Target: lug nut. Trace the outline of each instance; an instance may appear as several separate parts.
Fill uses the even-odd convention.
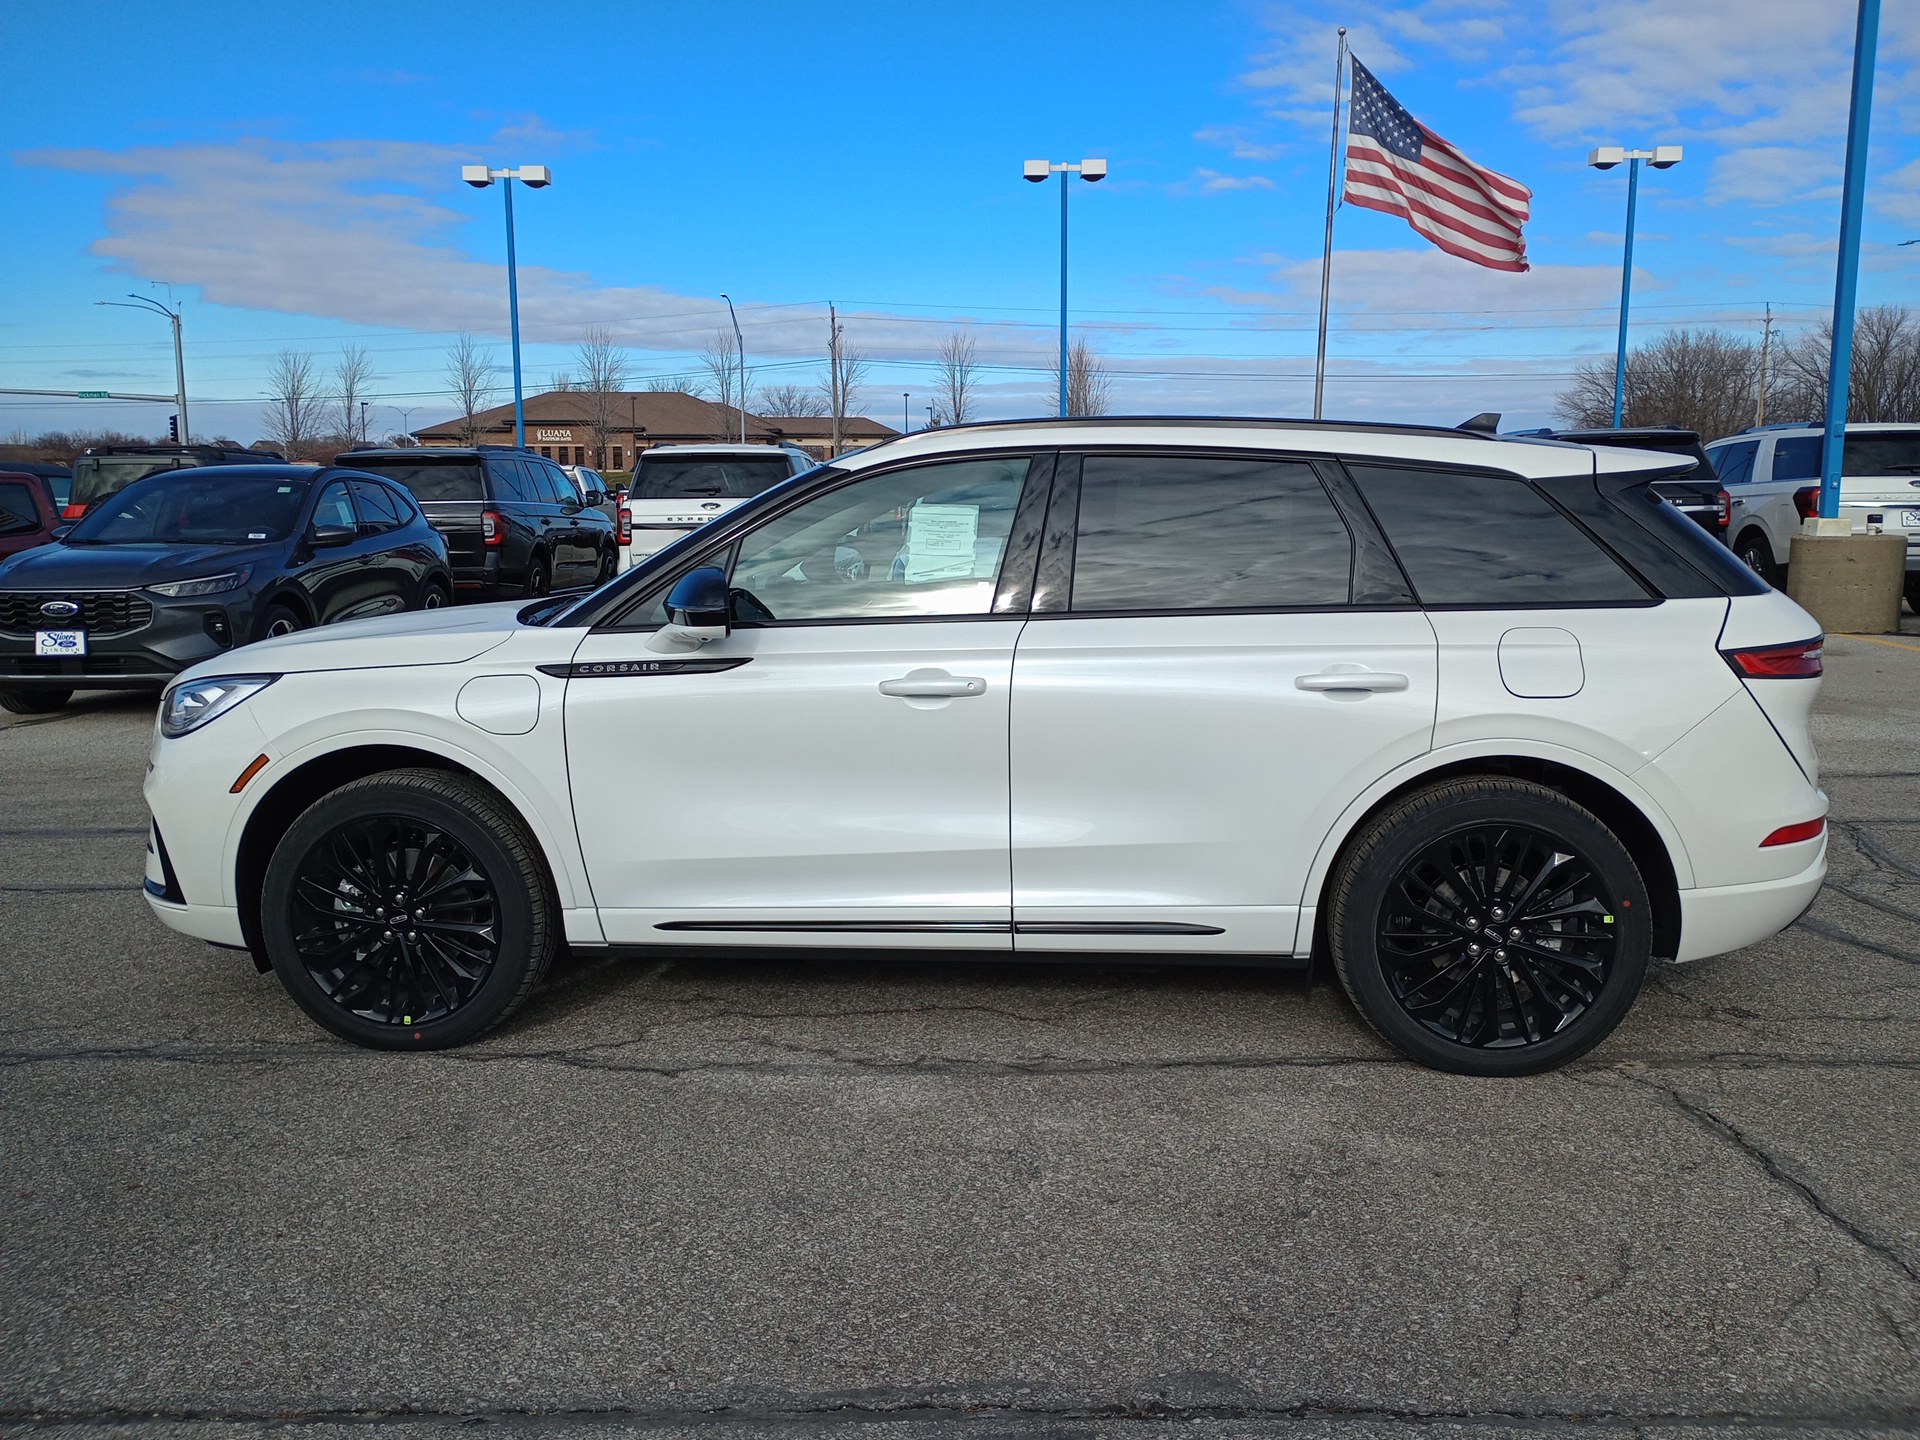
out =
[[[1477,943],[1470,943],[1466,948],[1468,955],[1473,956],[1478,956],[1482,951],[1482,946]]]
[[[1522,930],[1518,927],[1512,927],[1509,931],[1509,939],[1517,940],[1522,937]]]
[[[1508,956],[1504,948],[1496,948],[1493,953],[1493,957],[1496,962],[1504,962]]]
[[[1506,916],[1505,908],[1500,906],[1494,906],[1491,912],[1493,920],[1497,921],[1504,920]]]

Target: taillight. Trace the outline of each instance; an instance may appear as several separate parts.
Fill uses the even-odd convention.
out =
[[[617,541],[619,545],[626,546],[631,545],[632,535],[632,519],[630,510],[624,505],[617,510]]]
[[[488,547],[498,547],[504,543],[506,527],[503,517],[497,512],[490,510],[484,510],[481,515],[483,544]]]
[[[1719,524],[1722,529],[1730,528],[1732,500],[1729,492],[1723,488],[1717,492],[1717,500],[1719,507]]]
[[[1737,674],[1750,678],[1810,678],[1823,674],[1823,655],[1824,635],[1788,644],[1721,651],[1724,657]]]
[[[1814,839],[1823,833],[1826,824],[1825,817],[1778,828],[1759,843],[1762,848],[1798,843]]]
[[[87,512],[87,507],[84,503],[74,502],[66,505],[61,512],[61,518],[65,521],[73,521],[83,518]]]
[[[1794,492],[1793,501],[1796,511],[1802,520],[1812,518],[1817,514],[1820,491],[1820,486],[1799,488]]]

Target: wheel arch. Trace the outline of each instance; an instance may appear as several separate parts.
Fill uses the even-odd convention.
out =
[[[1750,537],[1757,536],[1764,546],[1771,564],[1777,566],[1781,563],[1769,528],[1759,520],[1750,520],[1737,530],[1729,548],[1737,557],[1741,547]]]
[[[294,610],[301,615],[305,626],[309,628],[318,625],[318,613],[311,597],[302,585],[294,581],[285,579],[261,595],[255,607],[255,629],[263,623],[266,610],[277,604]]]
[[[1327,900],[1338,868],[1353,840],[1374,816],[1414,791],[1441,782],[1481,776],[1530,780],[1566,795],[1599,818],[1627,848],[1647,885],[1653,908],[1653,955],[1669,959],[1677,953],[1681,935],[1680,874],[1674,856],[1676,844],[1649,813],[1654,807],[1630,797],[1625,790],[1571,760],[1518,753],[1489,753],[1446,760],[1393,782],[1384,792],[1365,797],[1347,811],[1316,857],[1307,892],[1314,902],[1313,954],[1324,955]]]
[[[270,969],[260,925],[261,892],[266,870],[275,847],[300,814],[328,793],[356,780],[385,771],[400,769],[433,769],[464,776],[485,787],[525,825],[546,872],[549,887],[558,895],[556,867],[541,838],[541,829],[509,795],[483,773],[444,754],[403,744],[377,743],[344,747],[310,758],[278,778],[256,802],[246,818],[234,856],[235,899],[243,938],[258,970],[263,973]]]

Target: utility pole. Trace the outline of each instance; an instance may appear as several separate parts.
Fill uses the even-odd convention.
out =
[[[1771,326],[1771,306],[1769,301],[1766,307],[1766,315],[1763,333],[1763,343],[1759,369],[1759,380],[1756,407],[1755,426],[1765,425],[1766,407],[1766,396],[1769,373]]]
[[[366,443],[368,439],[367,416],[368,402],[362,399],[359,403],[360,414],[359,419],[359,439],[361,443]]]
[[[124,308],[143,308],[166,317],[170,320],[176,361],[176,397],[178,416],[179,439],[181,443],[192,443],[187,411],[187,401],[184,368],[181,306],[170,309],[145,296],[130,294],[127,299],[136,303],[102,301],[95,304]]]
[[[843,397],[840,364],[840,328],[837,322],[837,311],[830,301],[830,358],[829,395],[832,414],[831,420],[830,457],[837,457],[841,450]]]

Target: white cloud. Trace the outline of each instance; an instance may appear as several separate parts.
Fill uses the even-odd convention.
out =
[[[1192,176],[1166,188],[1175,193],[1221,193],[1245,190],[1272,190],[1274,183],[1271,178],[1263,175],[1230,175],[1204,167],[1197,167]]]
[[[1235,159],[1270,160],[1284,154],[1290,147],[1283,144],[1265,143],[1257,139],[1249,127],[1241,125],[1214,125],[1195,131],[1193,138],[1202,143],[1228,150]]]

